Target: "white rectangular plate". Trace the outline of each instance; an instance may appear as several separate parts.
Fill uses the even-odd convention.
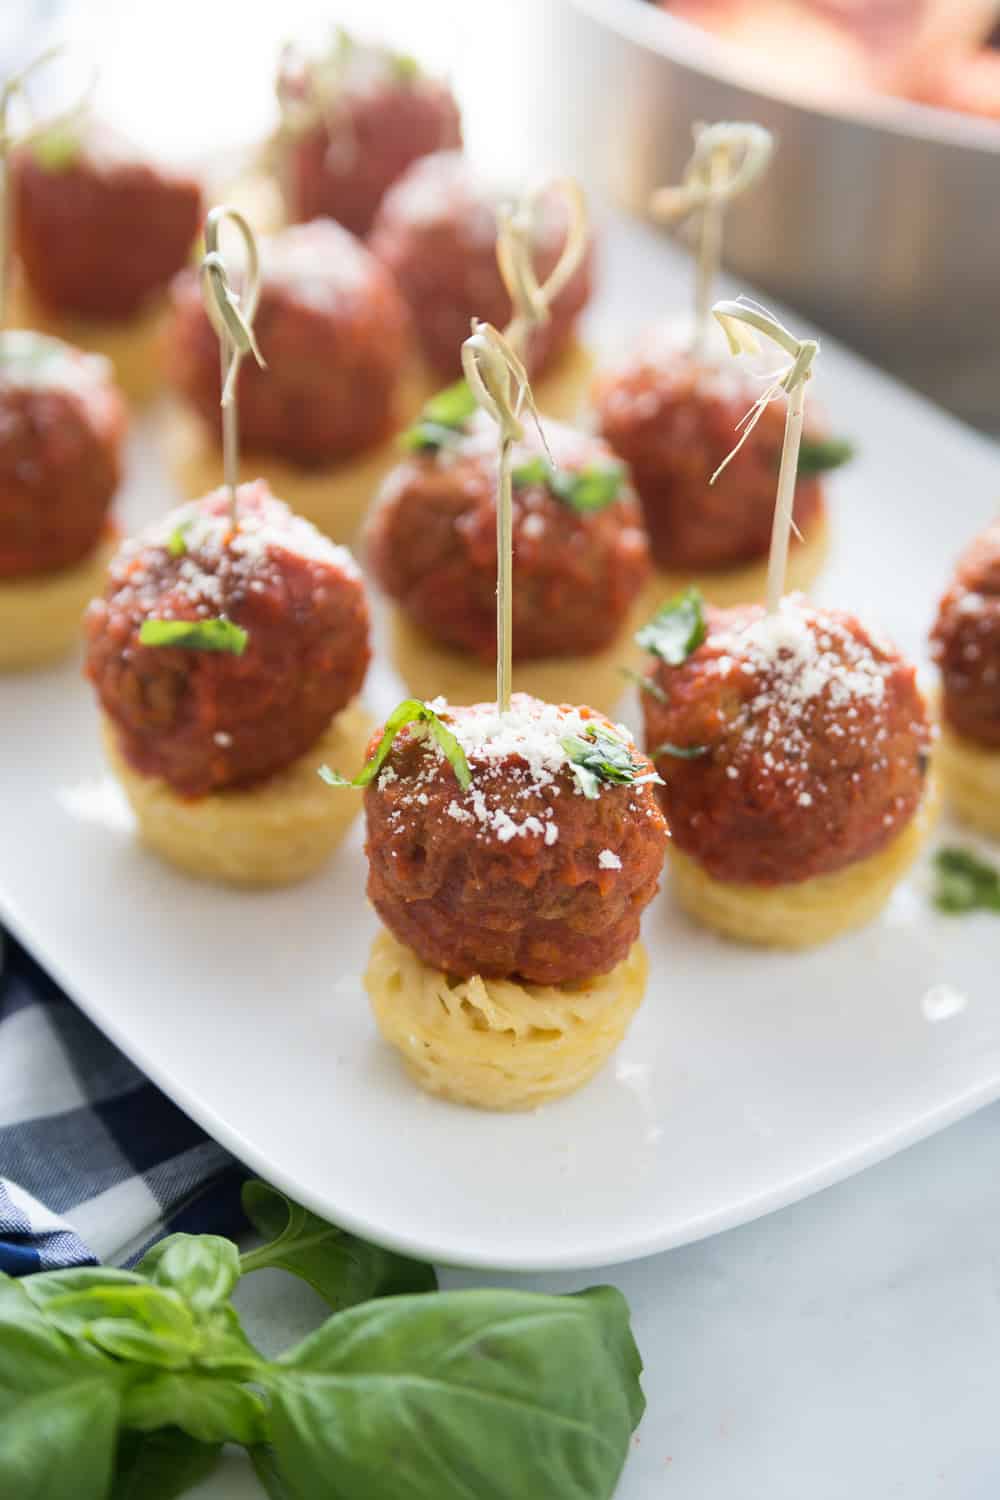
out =
[[[176,876],[135,844],[128,814],[101,761],[93,700],[74,662],[56,671],[0,680],[3,825],[0,837],[0,913],[87,1012],[176,1102],[252,1167],[319,1212],[374,1239],[446,1262],[519,1270],[608,1265],[697,1238],[779,1207],[883,1157],[1000,1095],[1000,924],[991,916],[945,920],[930,909],[923,865],[870,929],[805,955],[768,954],[725,944],[686,923],[663,891],[644,924],[653,970],[646,1002],[616,1060],[581,1094],[529,1116],[491,1116],[433,1101],[416,1092],[374,1032],[360,981],[375,923],[364,901],[360,826],[320,878],[288,892],[243,895]],[[875,613],[905,649],[919,656],[953,554],[992,514],[999,477],[995,447],[825,340],[820,384],[836,430],[856,439],[860,457],[832,483],[834,551],[818,597]],[[601,305],[590,326],[594,344],[607,351],[625,345],[651,316],[683,301],[688,271],[656,235],[618,222],[606,236]],[[122,514],[133,526],[172,500],[147,419],[135,434]],[[404,695],[384,661],[369,679],[368,699],[382,713]]]

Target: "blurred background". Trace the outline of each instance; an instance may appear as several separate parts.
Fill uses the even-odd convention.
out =
[[[90,59],[100,67],[98,112],[150,150],[186,160],[233,159],[255,150],[277,120],[273,81],[277,52],[284,39],[321,37],[337,22],[372,37],[383,36],[451,77],[461,100],[469,152],[484,168],[516,180],[553,168],[576,172],[599,199],[643,214],[652,188],[677,178],[690,148],[690,126],[698,119],[749,118],[769,126],[779,138],[775,164],[761,186],[733,207],[727,224],[726,264],[737,276],[806,313],[823,327],[986,431],[1000,426],[1000,0],[492,0],[283,0],[278,6],[229,0],[9,0],[0,13],[0,63],[5,73],[52,41],[73,40],[74,60],[48,86],[69,90]]]

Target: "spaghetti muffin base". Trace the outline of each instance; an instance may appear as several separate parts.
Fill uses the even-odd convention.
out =
[[[957,733],[941,722],[935,752],[935,760],[943,794],[952,812],[967,826],[1000,840],[1000,749],[979,744]]]
[[[320,868],[344,835],[363,804],[360,790],[327,787],[317,773],[321,764],[352,765],[361,761],[375,723],[356,701],[336,716],[314,747],[285,770],[255,786],[228,789],[198,798],[182,798],[162,779],[138,774],[121,756],[113,724],[104,719],[105,754],[133,809],[141,841],[172,865],[198,878],[239,886],[262,887],[288,885],[304,879]]]
[[[82,615],[90,600],[102,590],[109,560],[115,551],[115,542],[106,539],[81,563],[52,573],[0,581],[0,671],[25,670],[45,665],[67,655],[79,641]]]
[[[593,1077],[621,1042],[645,992],[648,966],[644,948],[637,942],[615,970],[583,984],[549,986],[478,977],[456,979],[430,967],[383,928],[374,941],[364,984],[382,1037],[399,1051],[410,1078],[425,1091],[456,1103],[498,1111],[528,1110],[577,1090]]]
[[[79,349],[108,358],[113,368],[115,381],[132,403],[141,404],[149,401],[163,387],[162,346],[167,317],[166,297],[157,297],[152,304],[127,321],[119,323],[86,320],[52,311],[38,301],[20,279],[15,279],[11,299],[12,305],[10,326],[29,329],[54,336]]]

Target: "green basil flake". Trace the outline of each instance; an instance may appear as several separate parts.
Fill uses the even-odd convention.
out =
[[[456,429],[441,424],[421,420],[400,434],[398,440],[398,446],[407,451],[436,452],[442,449],[456,446],[462,435],[461,429]]]
[[[140,644],[153,647],[175,646],[186,649],[240,655],[245,651],[249,637],[248,632],[223,616],[215,618],[193,621],[149,619],[142,623],[139,634]]]
[[[633,758],[631,745],[605,728],[592,724],[587,726],[582,735],[569,735],[560,740],[560,744],[567,755],[579,786],[585,797],[592,800],[599,795],[600,783],[615,784],[632,784],[647,768]],[[656,773],[643,775],[643,781],[663,783],[661,778]]]
[[[813,439],[804,435],[801,440],[797,474],[802,475],[818,474],[841,466],[852,459],[855,451],[853,445],[847,440],[834,438],[826,439]]]
[[[512,470],[512,482],[519,488],[544,484],[556,497],[576,511],[585,513],[603,509],[617,498],[625,478],[625,466],[618,464],[592,464],[577,472],[555,466],[539,455]]]
[[[176,558],[184,555],[187,551],[186,532],[191,522],[183,522],[174,528],[167,541],[167,550],[170,556]]]
[[[391,65],[394,78],[398,81],[404,83],[412,83],[422,75],[420,65],[416,58],[409,54],[403,53],[391,53]]]
[[[67,126],[48,130],[31,145],[31,152],[37,162],[46,172],[62,172],[72,167],[80,155],[80,140]]]
[[[650,752],[652,759],[662,756],[666,756],[683,760],[690,760],[698,758],[708,753],[709,747],[705,745],[679,746],[669,742],[663,742]]]
[[[325,765],[319,768],[319,775],[330,786],[366,787],[373,781],[383,767],[398,734],[411,724],[424,723],[449,762],[462,789],[467,789],[471,783],[471,774],[465,754],[457,739],[433,710],[420,700],[410,699],[401,703],[386,720],[383,733],[375,752],[359,773],[352,779],[348,779]]]
[[[1000,870],[982,860],[970,850],[951,847],[938,850],[934,860],[936,881],[933,898],[937,909],[948,914],[960,914],[977,910],[1000,911]]]
[[[634,636],[638,645],[671,666],[681,665],[704,642],[706,631],[702,595],[696,587],[689,587],[665,603],[652,620]]]
[[[476,399],[466,381],[462,379],[435,394],[423,407],[417,422],[399,436],[399,444],[405,449],[420,451],[434,451],[456,444],[467,422],[477,409]]]

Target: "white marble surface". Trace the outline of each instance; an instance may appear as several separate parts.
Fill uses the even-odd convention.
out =
[[[443,1286],[513,1284],[545,1291],[568,1291],[599,1280],[615,1282],[628,1297],[645,1366],[646,1411],[616,1500],[958,1500],[997,1500],[1000,1483],[1000,1106],[993,1106],[903,1154],[791,1208],[717,1237],[617,1269],[523,1278],[444,1272]],[[324,1314],[310,1290],[277,1272],[262,1272],[244,1282],[237,1298],[251,1333],[272,1353],[300,1337]],[[236,1456],[194,1494],[201,1500],[250,1500],[260,1494],[246,1465]]]

